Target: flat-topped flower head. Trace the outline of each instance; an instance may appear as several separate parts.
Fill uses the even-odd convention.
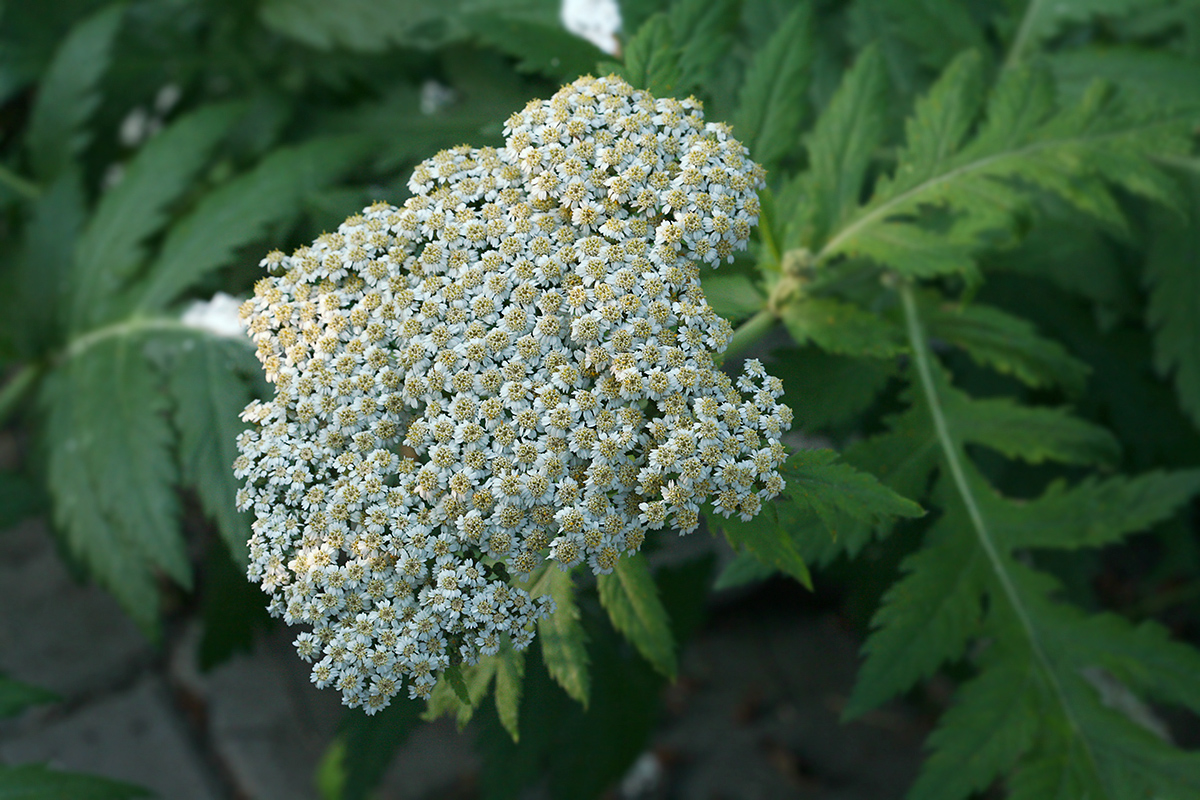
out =
[[[703,297],[698,268],[744,248],[757,217],[762,171],[723,125],[705,124],[699,102],[654,98],[615,77],[587,77],[509,118],[505,147],[445,150],[415,168],[405,206],[373,205],[294,254],[270,253],[262,263],[270,270],[242,311],[276,397],[248,406],[244,417],[255,425],[239,439],[240,508],[255,512],[249,574],[270,596],[271,613],[313,628],[296,638],[300,656],[313,663],[313,681],[340,689],[347,704],[378,711],[406,684],[411,696],[427,696],[444,668],[531,643],[537,621],[554,610],[552,602],[511,584],[553,559],[565,570],[585,561],[594,573],[608,573],[656,528],[696,529],[702,503],[748,520],[784,487],[777,470],[786,456],[780,438],[792,421],[779,382],[751,360],[736,383],[713,366],[732,333]]]

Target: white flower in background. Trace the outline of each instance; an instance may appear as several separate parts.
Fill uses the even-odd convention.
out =
[[[218,336],[239,339],[246,335],[245,327],[240,318],[241,301],[223,292],[218,292],[209,301],[195,301],[184,312],[180,321],[186,326],[204,330]]]
[[[347,704],[377,711],[406,684],[412,696],[427,696],[444,667],[531,643],[537,620],[552,611],[552,602],[509,584],[554,558],[564,570],[585,561],[596,574],[610,572],[622,556],[638,551],[649,529],[695,530],[702,502],[748,520],[783,488],[781,436],[792,420],[778,381],[752,360],[736,383],[714,367],[713,356],[726,348],[732,328],[709,307],[699,281],[699,265],[731,258],[756,225],[763,173],[724,125],[705,123],[697,100],[656,99],[619,79],[586,77],[509,117],[504,148],[444,150],[415,169],[403,209],[379,202],[291,255],[273,251],[262,262],[270,272],[241,310],[277,396],[248,406],[235,473],[246,481],[238,506],[255,514],[249,574],[271,596],[271,612],[312,628],[295,641],[317,684],[337,686]]]
[[[621,18],[617,0],[563,0],[560,14],[563,25],[570,32],[593,43],[605,52],[615,56],[619,51],[619,42],[616,35],[621,27]]]

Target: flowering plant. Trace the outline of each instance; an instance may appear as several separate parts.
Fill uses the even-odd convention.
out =
[[[289,257],[274,251],[262,263],[272,273],[242,309],[276,398],[250,404],[243,416],[255,425],[239,439],[240,508],[255,512],[249,572],[287,622],[314,625],[295,641],[318,686],[337,685],[347,705],[384,708],[407,677],[410,695],[428,697],[444,668],[496,654],[505,643],[523,651],[554,602],[517,586],[549,558],[566,570],[584,561],[597,574],[611,573],[621,557],[638,551],[648,531],[671,525],[688,534],[700,524],[700,505],[712,497],[715,511],[749,520],[785,487],[779,472],[792,411],[778,402],[783,386],[752,359],[736,385],[713,364],[733,331],[705,301],[698,264],[719,262],[744,247],[758,216],[762,171],[723,125],[705,122],[698,101],[654,98],[617,77],[586,78],[510,117],[502,149],[447,149],[415,168],[403,209],[377,203]]]

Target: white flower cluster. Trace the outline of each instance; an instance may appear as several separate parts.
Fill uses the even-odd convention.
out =
[[[530,643],[537,620],[552,611],[552,602],[510,584],[553,558],[565,569],[585,561],[596,574],[611,571],[621,556],[638,550],[649,528],[696,529],[701,502],[748,519],[781,490],[782,433],[792,421],[779,382],[752,360],[735,386],[713,363],[732,331],[704,300],[697,261],[714,262],[743,247],[757,218],[762,172],[724,125],[704,124],[699,102],[654,98],[617,78],[588,77],[509,118],[505,148],[445,150],[416,168],[403,209],[377,203],[289,257],[275,251],[262,262],[270,271],[242,312],[277,396],[247,408],[236,473],[246,481],[238,507],[255,511],[249,575],[271,596],[271,612],[313,628],[296,639],[318,685],[336,685],[347,704],[377,711],[406,683],[412,696],[427,696],[445,667]]]

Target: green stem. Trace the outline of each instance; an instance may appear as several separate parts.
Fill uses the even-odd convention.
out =
[[[20,367],[0,390],[0,424],[4,423],[36,383],[42,372],[42,365],[35,363],[29,363]]]
[[[41,189],[38,185],[27,179],[19,175],[2,165],[0,165],[0,182],[13,190],[27,199],[37,199],[41,194]]]
[[[1079,735],[1093,765],[1097,761],[1072,710],[1063,687],[1043,647],[1029,611],[1006,567],[984,517],[963,465],[961,448],[952,436],[939,399],[919,314],[911,284],[904,282],[900,288],[907,331],[914,357],[914,363],[947,467],[956,489],[966,509],[977,539],[1018,621],[1025,633],[1035,660],[1042,670],[1075,734]]]
[[[726,361],[742,353],[766,335],[778,321],[776,314],[769,309],[764,308],[736,328],[727,348],[721,355],[722,361]]]

